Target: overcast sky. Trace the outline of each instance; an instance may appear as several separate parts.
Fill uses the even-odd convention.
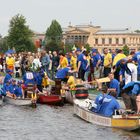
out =
[[[0,34],[5,35],[7,35],[9,27],[9,20],[14,16],[19,13],[26,17],[27,23],[30,27],[33,30],[37,32],[45,32],[47,28],[50,24],[53,19],[56,19],[62,26],[63,27],[68,27],[70,21],[72,25],[87,24],[91,22],[95,25],[100,26],[103,28],[125,28],[140,29],[140,0],[0,0]]]

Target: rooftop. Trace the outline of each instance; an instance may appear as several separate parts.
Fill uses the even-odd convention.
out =
[[[137,33],[136,32],[129,29],[129,28],[126,28],[122,29],[103,29],[99,30],[96,34],[139,34]]]

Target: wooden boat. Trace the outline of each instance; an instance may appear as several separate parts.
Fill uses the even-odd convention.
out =
[[[74,104],[74,99],[76,99],[74,92],[73,94],[72,91],[66,91],[65,94],[66,103],[67,102],[71,104]],[[122,98],[118,98],[117,100],[122,109],[125,109],[126,108],[124,102]],[[88,100],[89,99],[90,99],[94,101],[95,100],[97,95],[95,94],[89,94]]]
[[[33,104],[31,100],[32,99],[27,98],[23,99],[21,98],[17,98],[15,99],[8,96],[7,95],[4,99],[5,102],[9,104],[20,106],[29,106]]]
[[[128,115],[114,115],[111,117],[105,117],[98,114],[90,111],[87,107],[83,107],[78,104],[75,103],[75,100],[74,102],[74,114],[81,118],[82,119],[88,122],[92,123],[96,125],[100,125],[106,127],[120,128],[126,130],[132,131],[135,130],[140,129],[140,114],[138,115],[139,114],[130,115],[126,114]]]
[[[56,91],[55,87],[51,87],[47,89],[45,88],[43,88],[43,92],[42,93],[38,93],[38,98],[37,102],[42,104],[57,105],[61,104],[62,102],[62,98],[60,94],[56,94],[55,91]]]
[[[39,93],[37,102],[43,104],[56,105],[57,105],[61,104],[62,100],[61,96],[60,95],[56,95],[50,94],[51,95],[47,94],[40,94]]]

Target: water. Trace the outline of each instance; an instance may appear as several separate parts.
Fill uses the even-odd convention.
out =
[[[64,107],[54,107],[43,105],[38,105],[37,108],[23,107],[14,106],[10,105],[6,105],[0,108],[0,140],[140,140],[140,131],[138,132],[129,132],[116,129],[109,128],[98,126],[88,123],[73,115],[73,107],[69,105],[65,105]]]

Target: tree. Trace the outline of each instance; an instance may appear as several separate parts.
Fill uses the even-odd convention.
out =
[[[9,30],[8,39],[8,44],[10,48],[13,48],[14,47],[17,52],[26,51],[34,51],[35,49],[35,47],[33,41],[32,42],[33,33],[26,24],[26,20],[25,17],[19,14],[18,14],[12,18],[10,22]]]
[[[55,51],[60,52],[58,51],[63,50],[63,47],[60,41],[59,43],[51,40],[47,42],[46,46],[46,50],[49,51]]]
[[[85,44],[84,46],[89,54],[90,50],[91,52],[91,48],[89,44]]]
[[[124,53],[127,57],[129,54],[129,47],[126,45],[125,45],[122,50],[123,50]]]
[[[71,52],[73,49],[73,45],[69,44],[65,45],[65,50],[64,48],[65,54],[67,52]]]
[[[5,38],[0,38],[0,51],[1,53],[5,53],[8,49],[7,37],[3,37]]]
[[[140,30],[137,30],[134,32],[139,33],[140,33]]]
[[[62,29],[60,24],[55,20],[53,20],[50,26],[50,28],[49,26],[46,32],[46,43],[47,41],[46,47],[47,51],[48,49],[53,50],[57,50],[62,49],[61,43],[62,45],[61,41],[62,37]]]

